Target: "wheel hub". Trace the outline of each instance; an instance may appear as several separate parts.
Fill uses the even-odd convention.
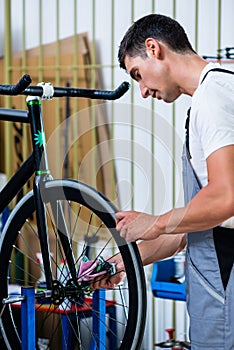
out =
[[[52,286],[52,295],[51,300],[55,305],[59,305],[63,302],[65,298],[68,298],[71,302],[76,303],[81,303],[83,299],[84,295],[82,288],[77,284],[75,284],[72,279],[68,280],[65,286],[62,285],[60,281],[54,280]]]

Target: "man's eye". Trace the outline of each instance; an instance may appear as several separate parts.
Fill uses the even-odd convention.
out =
[[[136,72],[135,75],[136,80],[140,80],[141,78],[141,76],[139,72]]]

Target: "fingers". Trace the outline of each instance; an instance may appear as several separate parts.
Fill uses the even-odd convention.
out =
[[[127,225],[136,219],[136,218],[139,214],[138,212],[132,211],[126,211],[124,212],[120,212],[116,213],[116,227],[117,231],[121,231],[123,227]],[[122,235],[122,232],[121,233]]]
[[[91,288],[94,290],[99,289],[113,289],[119,284],[122,282],[126,275],[127,274],[123,271],[119,271],[121,272],[118,272],[114,275],[110,277],[111,276],[108,276],[94,280],[95,281],[91,284]]]
[[[125,276],[126,276],[124,264],[122,258],[120,254],[117,254],[107,259],[107,261],[112,262],[116,264],[116,272],[115,274],[111,276],[107,274],[95,279],[92,284],[91,287],[93,290],[98,289],[113,289],[124,280]]]
[[[121,237],[130,242],[131,240],[129,236],[128,235],[128,230],[127,226],[123,225],[118,231],[119,231]]]
[[[155,238],[164,232],[159,232],[156,224],[157,218],[156,216],[148,214],[135,211],[128,211],[126,212],[122,212],[116,213],[116,228],[119,232],[121,237],[122,237],[129,242],[134,242],[140,239],[146,240],[150,240]]]
[[[119,231],[121,237],[127,240],[128,241],[133,241],[135,240],[134,237],[131,237],[128,235],[131,224],[135,220],[138,215],[138,213],[134,211],[128,211],[124,212],[120,212],[116,213],[116,230]]]
[[[122,219],[126,214],[126,212],[118,212],[114,215],[116,216],[116,220],[118,221],[122,220]]]
[[[110,278],[106,277],[105,279],[104,277],[101,279],[99,279],[93,282],[91,286],[91,287],[93,290],[100,289],[112,289],[116,286],[115,283],[110,280]]]
[[[116,228],[118,227],[122,228],[121,227],[124,222],[124,218],[127,216],[127,212],[117,212],[115,216],[116,218]]]

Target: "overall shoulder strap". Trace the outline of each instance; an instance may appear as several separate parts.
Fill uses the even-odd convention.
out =
[[[191,156],[189,146],[189,131],[190,113],[191,107],[190,107],[187,112],[186,125],[185,123],[186,135],[186,140],[185,138],[187,153],[187,157],[190,163]],[[225,73],[232,74],[234,75],[234,72],[232,71],[221,68],[214,68],[210,70],[204,75],[204,76],[201,82],[201,85],[209,73],[213,71]],[[195,176],[200,187],[201,189],[202,187],[202,186],[194,170],[193,171]]]
[[[186,134],[185,138],[186,152],[187,160],[191,167],[196,180],[198,184],[200,189],[202,188],[202,185],[191,163],[191,156],[189,146],[189,129],[190,113],[191,107],[190,107],[187,112],[186,125],[185,123]]]
[[[187,117],[185,126],[186,132],[186,142],[188,153],[189,155],[189,129],[190,113],[191,107],[190,107],[187,112]],[[204,76],[201,82],[201,84],[202,84],[209,73],[213,71],[219,72],[226,73],[234,75],[234,72],[226,69],[220,68],[214,68],[210,70],[204,75]],[[191,156],[190,157],[191,159]]]
[[[209,73],[213,71],[225,73],[232,74],[234,75],[234,72],[233,71],[221,68],[212,68],[214,69],[210,69],[204,76],[201,82],[201,85]]]

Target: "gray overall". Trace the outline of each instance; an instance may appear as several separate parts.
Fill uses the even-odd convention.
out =
[[[187,306],[190,319],[190,332],[191,350],[229,350],[234,349],[234,268],[232,268],[226,289],[224,289],[221,278],[219,266],[213,238],[213,229],[204,231],[191,233],[187,234],[186,276],[186,286]],[[183,177],[185,201],[187,203],[201,189],[192,167],[185,144],[182,157],[183,163]]]

